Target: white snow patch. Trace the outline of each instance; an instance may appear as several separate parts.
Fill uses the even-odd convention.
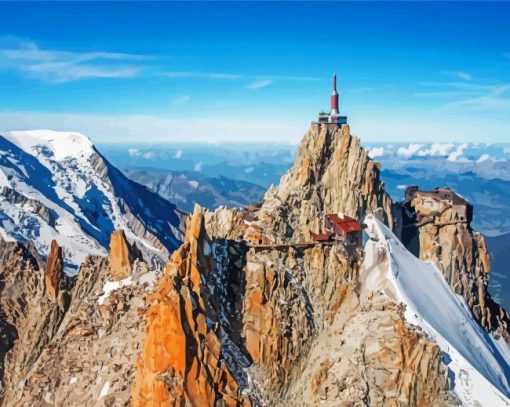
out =
[[[195,180],[192,180],[188,181],[188,183],[193,189],[197,189],[199,186],[199,182]]]
[[[48,130],[34,130],[32,131],[19,131],[7,132],[1,133],[4,137],[23,150],[35,156],[38,154],[37,147],[47,148],[48,152],[52,154],[52,158],[59,161],[69,158],[75,158],[80,160],[87,159],[94,153],[93,145],[90,139],[81,133],[71,132],[60,132]]]
[[[387,296],[406,305],[405,317],[409,323],[420,326],[429,337],[436,342],[447,357],[446,363],[454,378],[453,389],[465,406],[510,406],[510,388],[508,380],[510,372],[510,350],[507,344],[502,341],[496,341],[475,322],[463,298],[454,293],[436,266],[430,262],[424,262],[418,259],[407,250],[391,231],[372,215],[368,215],[364,222],[368,227],[367,231],[372,238],[365,243],[364,280],[365,289],[382,289]],[[386,253],[387,264],[381,265],[380,253]]]
[[[98,400],[107,395],[110,387],[110,382],[106,382],[103,386],[100,393]]]
[[[131,277],[129,277],[119,281],[107,281],[104,286],[103,289],[103,295],[99,296],[97,301],[99,305],[102,305],[107,297],[114,291],[122,287],[131,285],[133,282]]]

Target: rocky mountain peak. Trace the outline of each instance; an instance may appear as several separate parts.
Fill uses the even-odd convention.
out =
[[[162,266],[167,261],[169,253],[179,246],[182,236],[181,226],[186,216],[171,203],[145,187],[128,179],[101,155],[86,136],[76,133],[42,131],[8,132],[0,134],[0,210],[4,215],[0,220],[0,231],[6,240],[33,241],[42,258],[51,251],[51,243],[54,239],[63,247],[64,271],[69,275],[74,275],[87,255],[106,255],[111,232],[117,229],[124,229],[131,241],[136,240],[144,251],[144,257],[148,262]]]
[[[351,134],[348,125],[319,124],[313,123],[300,143],[294,166],[283,176],[279,185],[269,189],[264,198],[260,209],[256,210],[247,232],[248,239],[268,243],[281,242],[289,240],[296,242],[305,242],[310,240],[311,233],[318,233],[321,229],[324,216],[341,212],[361,220],[366,213],[376,213],[388,226],[393,227],[392,202],[390,198],[385,192],[378,165],[368,157],[367,151],[363,149],[359,139]]]
[[[207,313],[203,293],[208,289],[202,285],[209,261],[208,243],[205,235],[203,211],[198,205],[189,221],[186,236],[183,244],[172,256],[153,294],[148,298],[149,306],[147,313],[148,326],[143,351],[137,361],[137,373],[132,394],[132,402],[134,406],[143,406],[152,401],[155,405],[230,406],[251,406],[248,398],[240,394],[239,387],[222,356],[222,343]]]
[[[70,160],[68,159],[86,160],[96,151],[90,139],[86,136],[77,132],[60,132],[49,130],[34,130],[30,131],[16,131],[1,133],[5,137],[22,149],[37,154],[43,154],[49,158],[59,161]]]

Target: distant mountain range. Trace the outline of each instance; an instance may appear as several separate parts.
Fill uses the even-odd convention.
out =
[[[125,170],[125,175],[131,179],[146,186],[163,197],[174,203],[180,208],[191,213],[196,202],[205,208],[214,209],[220,206],[233,207],[242,207],[260,201],[265,191],[263,187],[246,181],[232,179],[222,176],[210,177],[195,171],[162,171]]]

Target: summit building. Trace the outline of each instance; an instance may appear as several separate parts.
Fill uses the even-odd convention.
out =
[[[331,95],[330,106],[330,113],[325,113],[323,112],[319,113],[318,123],[329,123],[341,125],[343,124],[347,124],[347,116],[343,116],[340,114],[338,100],[339,102],[339,96],[336,87],[336,72],[333,76],[333,90]]]

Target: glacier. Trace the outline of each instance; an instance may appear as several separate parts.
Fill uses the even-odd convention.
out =
[[[493,407],[510,405],[510,347],[501,338],[497,339],[483,330],[472,317],[470,311],[462,297],[455,294],[438,269],[433,263],[420,260],[407,250],[390,229],[372,215],[368,215],[363,222],[367,225],[365,241],[365,257],[362,269],[362,289],[368,291],[381,291],[396,302],[405,304],[405,317],[408,323],[420,327],[441,349],[453,390],[464,406],[489,406]]]

